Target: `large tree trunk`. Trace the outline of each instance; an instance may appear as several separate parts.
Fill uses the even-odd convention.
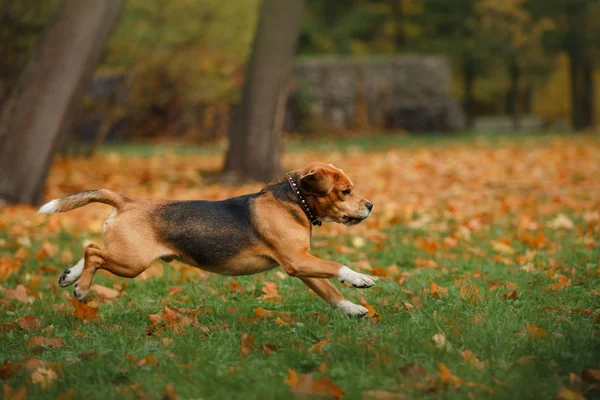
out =
[[[469,129],[473,126],[475,102],[474,88],[476,76],[476,71],[472,61],[468,58],[463,60],[463,79],[464,89],[463,106],[467,119],[467,125]]]
[[[36,204],[40,202],[52,157],[64,132],[71,127],[82,105],[84,93],[99,59],[105,42],[118,16],[123,0],[63,0],[59,11],[42,36],[38,49],[0,113],[0,192],[0,199],[12,204],[21,203]]]
[[[595,69],[592,61],[588,58],[582,68],[582,76],[581,111],[582,125],[583,129],[594,127],[595,121],[594,115],[595,113],[595,106],[594,102],[595,98],[595,84],[594,77]]]
[[[506,113],[511,116],[513,127],[513,129],[518,130],[520,128],[519,109],[519,95],[520,79],[521,73],[520,68],[517,62],[514,61],[509,64],[510,87],[506,95]]]
[[[280,160],[281,156],[281,134],[288,91],[292,76],[293,61],[297,39],[300,30],[302,13],[305,0],[263,0],[260,13],[260,17],[247,72],[243,91],[241,108],[237,116],[232,116],[229,135],[230,143],[225,165],[225,172],[239,177],[263,181],[269,181],[281,174]]]
[[[580,83],[581,69],[579,57],[576,51],[574,50],[569,51],[569,64],[570,80],[571,102],[571,124],[573,129],[577,131],[583,129],[583,124],[581,104],[581,96]]]

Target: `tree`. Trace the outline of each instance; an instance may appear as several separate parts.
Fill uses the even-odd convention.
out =
[[[258,25],[244,85],[239,115],[232,115],[229,134],[230,144],[224,170],[231,175],[263,181],[268,181],[280,175],[281,133],[287,97],[292,76],[294,54],[301,23],[304,0],[264,0],[261,7]]]
[[[525,7],[525,0],[480,0],[476,7],[480,30],[480,34],[485,37],[490,57],[500,60],[507,70],[510,82],[505,97],[505,112],[513,117],[513,127],[518,130],[520,109],[519,100],[523,87],[524,81],[531,80],[540,75],[541,70],[548,62],[542,47],[542,35],[553,28],[553,22],[548,18],[540,18],[535,21]]]
[[[569,59],[569,67],[571,94],[571,117],[572,127],[576,130],[582,130],[594,126],[594,105],[595,91],[594,73],[595,69],[594,56],[599,44],[600,31],[597,22],[600,4],[599,0],[567,0],[550,2],[542,0],[529,0],[528,5],[537,17],[550,17],[554,23],[555,28],[546,34],[544,43],[547,51],[552,52],[565,52]]]
[[[38,204],[41,199],[51,160],[63,134],[71,127],[82,104],[84,92],[102,52],[103,46],[119,14],[123,0],[64,0],[55,17],[43,34],[36,53],[20,77],[11,94],[0,111],[0,194],[0,200],[15,204],[21,203]]]

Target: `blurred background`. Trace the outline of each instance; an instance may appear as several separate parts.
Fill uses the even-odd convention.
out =
[[[600,52],[600,1],[592,0],[283,0],[107,0],[98,4],[93,0],[1,0],[0,15],[0,196],[6,203],[40,203],[48,171],[56,154],[88,158],[104,145],[114,143],[179,143],[204,146],[215,143],[227,150],[222,166],[227,178],[266,181],[280,175],[282,138],[302,139],[317,136],[378,135],[458,135],[465,132],[492,133],[593,132],[598,121],[600,76],[596,61]]]

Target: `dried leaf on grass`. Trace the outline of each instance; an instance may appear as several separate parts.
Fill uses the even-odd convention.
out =
[[[34,331],[41,330],[42,327],[40,322],[38,318],[34,316],[22,316],[24,317],[20,317],[17,321],[18,325],[23,329],[27,331]]]
[[[64,347],[65,343],[64,339],[56,338],[54,339],[41,336],[35,336],[27,342],[30,347],[35,348],[45,347],[56,348],[54,349]]]
[[[344,390],[332,382],[326,377],[322,377],[316,380],[314,379],[312,374],[298,375],[295,370],[288,369],[288,373],[289,377],[284,382],[289,386],[292,393],[297,396],[328,396],[337,399],[342,399],[344,395]]]
[[[100,316],[98,313],[99,307],[93,307],[85,303],[79,301],[71,296],[70,301],[74,308],[72,314],[79,319],[88,321],[96,319]]]

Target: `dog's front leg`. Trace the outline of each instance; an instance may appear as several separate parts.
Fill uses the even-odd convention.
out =
[[[328,279],[310,278],[300,278],[305,284],[322,298],[333,307],[339,309],[350,316],[357,316],[361,317],[367,314],[368,310],[363,306],[353,303],[346,299],[343,295]]]
[[[374,280],[371,276],[357,272],[337,262],[321,259],[306,252],[292,256],[280,257],[280,264],[290,276],[301,278],[336,278],[341,282],[347,282],[358,288],[367,288],[374,285]]]

